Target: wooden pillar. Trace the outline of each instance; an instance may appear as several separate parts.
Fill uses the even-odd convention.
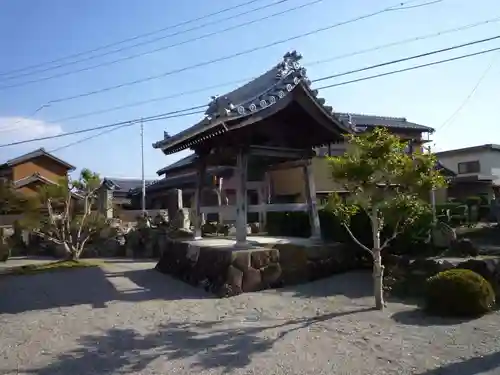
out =
[[[247,180],[248,156],[243,149],[238,151],[237,158],[237,163],[235,173],[237,185],[236,192],[236,246],[242,246],[246,245],[247,227]]]
[[[202,239],[202,234],[201,227],[203,222],[202,215],[200,208],[201,206],[202,194],[205,177],[206,168],[206,164],[204,160],[199,160],[197,167],[197,182],[194,195],[193,216],[194,220],[194,239]]]
[[[310,239],[317,241],[321,240],[321,236],[320,223],[317,205],[316,196],[316,191],[314,177],[312,168],[311,161],[309,161],[303,166],[305,185],[306,202],[308,206],[309,219],[310,223],[311,231],[311,235]]]

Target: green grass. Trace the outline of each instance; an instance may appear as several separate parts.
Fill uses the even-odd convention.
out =
[[[97,267],[101,264],[95,261],[77,260],[79,261],[67,260],[62,260],[48,263],[34,264],[30,264],[22,266],[10,268],[5,271],[4,275],[28,275],[53,272],[64,271],[74,269],[93,267]]]

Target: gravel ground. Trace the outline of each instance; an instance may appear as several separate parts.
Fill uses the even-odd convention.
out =
[[[215,299],[201,291],[152,270],[153,262],[108,261],[104,267],[49,274],[0,278],[0,374],[76,375],[81,374],[266,374],[424,374],[428,375],[447,374],[461,375],[500,374],[500,314],[495,313],[474,321],[460,322],[425,318],[411,306],[392,302],[384,312],[370,310],[373,302],[369,295],[371,289],[369,273],[351,273],[291,288],[246,294],[230,299]]]

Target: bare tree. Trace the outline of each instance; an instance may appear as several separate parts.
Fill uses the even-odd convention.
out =
[[[67,178],[54,185],[43,186],[39,191],[40,207],[27,215],[29,227],[38,235],[46,240],[63,247],[68,259],[78,260],[83,252],[86,244],[92,236],[100,231],[106,224],[105,217],[94,209],[97,197],[97,191],[101,183],[99,175],[83,168],[78,179],[74,180]]]

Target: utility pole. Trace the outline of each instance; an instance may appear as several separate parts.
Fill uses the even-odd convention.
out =
[[[141,128],[140,133],[141,131],[141,157],[142,179],[142,196],[141,205],[142,213],[145,214],[146,210],[146,192],[145,187],[146,189],[145,178],[144,156],[144,127],[142,117],[140,122]]]
[[[435,193],[435,189],[434,186],[431,190],[430,194],[432,211],[433,217],[433,222],[435,225],[436,221],[436,204]],[[431,153],[431,148],[430,144],[427,148],[429,153],[430,155]]]

